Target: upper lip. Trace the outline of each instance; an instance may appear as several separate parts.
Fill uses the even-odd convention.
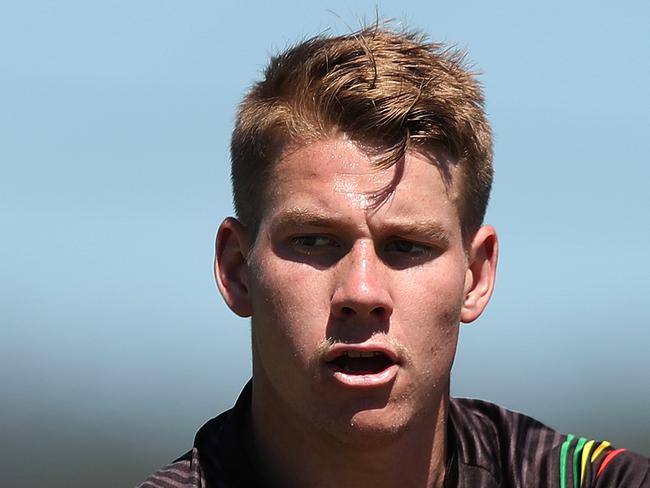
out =
[[[385,355],[394,363],[400,363],[399,358],[397,354],[387,346],[379,344],[356,344],[336,343],[330,348],[324,356],[324,361],[327,363],[331,362],[348,352],[379,352]]]

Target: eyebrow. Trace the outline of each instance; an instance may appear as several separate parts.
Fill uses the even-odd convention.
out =
[[[447,247],[450,241],[449,233],[439,221],[432,219],[417,221],[403,221],[387,222],[382,225],[382,229],[386,234],[406,237],[423,238],[430,242],[434,242],[442,246]]]
[[[334,214],[321,212],[300,208],[290,208],[282,211],[280,215],[275,219],[272,225],[273,229],[281,229],[288,226],[303,227],[329,227],[341,222]]]
[[[400,220],[389,221],[381,224],[381,231],[383,235],[422,238],[428,241],[437,243],[442,246],[448,246],[450,241],[449,233],[439,221],[434,219],[425,219],[416,221]],[[283,211],[275,220],[272,226],[274,230],[281,230],[287,227],[327,227],[342,226],[342,221],[336,214],[322,212],[301,208],[290,208]]]

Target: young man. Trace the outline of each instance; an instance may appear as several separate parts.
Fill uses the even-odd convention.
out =
[[[449,399],[449,376],[457,342],[459,323],[474,321],[486,307],[494,285],[498,245],[494,228],[482,224],[492,179],[492,145],[480,87],[462,63],[462,56],[416,36],[374,28],[341,37],[311,39],[272,59],[263,80],[254,86],[242,103],[232,139],[232,173],[237,217],[224,220],[217,235],[215,270],[218,287],[231,310],[252,320],[253,376],[233,408],[207,423],[197,434],[192,451],[148,479],[141,487],[238,487],[242,486],[321,487],[633,487],[650,486],[649,460],[602,442],[562,435],[529,418],[481,401]]]

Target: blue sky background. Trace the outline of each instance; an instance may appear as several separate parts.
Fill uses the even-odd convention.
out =
[[[452,2],[275,1],[270,3],[199,1],[36,1],[0,2],[0,389],[0,462],[9,487],[34,486],[47,480],[48,486],[129,486],[190,447],[194,432],[205,420],[231,405],[250,372],[249,323],[232,315],[222,303],[212,280],[213,235],[220,221],[231,212],[228,145],[236,105],[248,86],[260,76],[268,55],[317,32],[345,32],[379,15],[428,32],[432,38],[465,46],[482,75],[495,136],[496,181],[487,220],[500,231],[502,253],[496,295],[482,320],[463,328],[453,379],[455,395],[482,397],[528,413],[566,432],[605,438],[650,455],[650,321],[648,314],[650,163],[645,145],[650,138],[649,3],[640,1]]]

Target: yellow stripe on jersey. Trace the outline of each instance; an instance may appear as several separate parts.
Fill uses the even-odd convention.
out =
[[[591,458],[591,462],[593,463],[602,451],[611,445],[609,441],[603,441],[594,452]]]
[[[593,446],[595,442],[594,440],[590,440],[584,445],[583,450],[581,456],[581,467],[580,482],[580,486],[582,486],[585,476],[586,467],[589,460],[589,455]]]

